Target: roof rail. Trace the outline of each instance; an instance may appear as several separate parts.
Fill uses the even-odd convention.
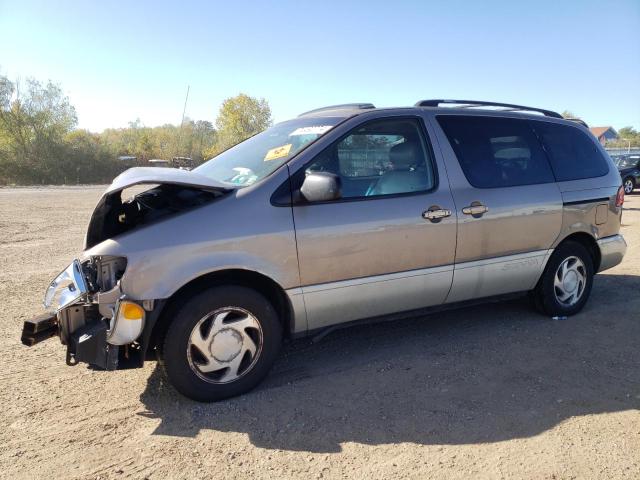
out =
[[[360,110],[373,109],[376,107],[371,103],[349,103],[345,104],[341,104],[324,107],[319,108],[308,111],[300,114],[298,117],[306,116],[306,115],[318,113],[323,111],[340,110]]]
[[[564,119],[567,120],[572,121],[578,123],[587,128],[589,128],[588,124],[583,120],[579,118],[570,118],[568,117]]]
[[[460,105],[460,108],[472,108],[488,106],[493,107],[501,107],[505,109],[505,111],[522,111],[539,112],[548,117],[563,118],[561,114],[553,111],[537,108],[505,103],[491,102],[486,101],[464,100],[442,99],[435,99],[431,100],[423,100],[419,101],[414,105],[417,107],[437,107],[443,104],[447,104]]]

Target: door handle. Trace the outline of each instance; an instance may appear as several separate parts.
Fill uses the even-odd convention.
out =
[[[443,209],[436,207],[430,207],[430,209],[423,212],[422,217],[427,220],[434,222],[440,221],[443,217],[444,218],[451,216],[451,210]]]
[[[475,217],[480,217],[489,210],[487,206],[483,205],[480,201],[475,201],[471,203],[471,205],[463,208],[462,213],[467,215],[471,215]]]

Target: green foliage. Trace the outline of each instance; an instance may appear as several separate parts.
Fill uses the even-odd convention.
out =
[[[138,118],[126,128],[108,129],[99,134],[75,129],[77,122],[75,110],[59,86],[50,82],[44,85],[33,79],[27,79],[24,86],[0,75],[0,184],[44,184],[107,183],[133,163],[117,160],[122,156],[135,156],[137,165],[149,165],[148,160],[156,158],[168,160],[176,156],[192,158],[196,165],[225,149],[266,128],[271,124],[271,113],[268,103],[263,99],[258,100],[243,94],[225,100],[216,123],[219,133],[209,121],[185,119],[181,126],[169,124],[152,128],[143,126]]]
[[[620,138],[623,139],[636,139],[640,136],[640,132],[636,131],[633,127],[627,126],[629,127],[624,127],[619,130],[618,133]]]
[[[92,133],[85,130],[74,130],[66,135],[64,141],[65,157],[64,168],[65,174],[65,183],[76,183],[80,184],[95,183],[108,183],[124,169],[121,163],[114,157],[112,149],[104,141],[99,134]]]
[[[74,107],[70,105],[68,98],[64,96],[60,87],[50,82],[44,85],[33,79],[27,79],[24,86],[10,81],[5,77],[0,77],[0,182],[32,183],[39,179],[44,182],[61,183],[64,179],[65,152],[63,147],[65,135],[75,127],[77,120]]]
[[[564,110],[561,114],[562,117],[566,119],[580,119],[580,117],[579,117],[572,112],[568,110]]]
[[[636,147],[640,147],[640,132],[636,131],[633,127],[627,126],[629,127],[624,127],[619,130],[618,131],[619,138],[617,140],[609,141],[606,143],[607,148],[621,148]]]
[[[130,123],[128,128],[116,129],[106,129],[100,135],[104,142],[108,144],[113,151],[114,157],[127,155],[134,156],[138,158],[138,164],[144,164],[151,159],[170,159],[175,156],[191,157],[197,165],[205,159],[203,152],[212,146],[216,137],[216,133],[211,123],[207,121],[194,121],[186,119],[181,127],[173,125],[165,125],[152,128],[142,126],[138,120]]]
[[[216,122],[217,132],[217,142],[206,152],[213,156],[264,130],[272,125],[271,114],[271,110],[268,103],[265,99],[257,99],[242,93],[234,97],[226,99],[221,106]]]

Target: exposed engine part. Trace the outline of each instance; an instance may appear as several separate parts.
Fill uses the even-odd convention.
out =
[[[107,292],[114,289],[126,269],[127,261],[125,257],[107,256],[96,256],[87,261],[82,264],[82,270],[88,286],[89,293]]]
[[[215,190],[171,184],[163,184],[143,192],[127,200],[122,200],[122,191],[116,191],[104,196],[97,205],[90,222],[87,234],[85,247],[89,248],[103,241],[157,220],[171,214],[182,212],[209,203],[229,191],[223,189]]]
[[[113,289],[124,273],[127,263],[125,257],[115,257],[106,256],[102,257],[94,257],[94,263],[96,270],[96,283],[99,291],[106,292]]]
[[[89,323],[96,321],[103,321],[98,309],[98,305],[88,305],[80,304],[60,310],[57,315],[58,319],[58,324],[60,339],[62,344],[67,345],[72,334]]]

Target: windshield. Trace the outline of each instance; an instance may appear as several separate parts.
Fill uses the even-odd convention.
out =
[[[340,117],[324,117],[322,118],[300,118],[280,123],[260,133],[221,153],[195,169],[199,174],[207,176],[221,182],[240,187],[248,186],[267,176],[291,158],[304,147],[317,139],[344,119]]]

